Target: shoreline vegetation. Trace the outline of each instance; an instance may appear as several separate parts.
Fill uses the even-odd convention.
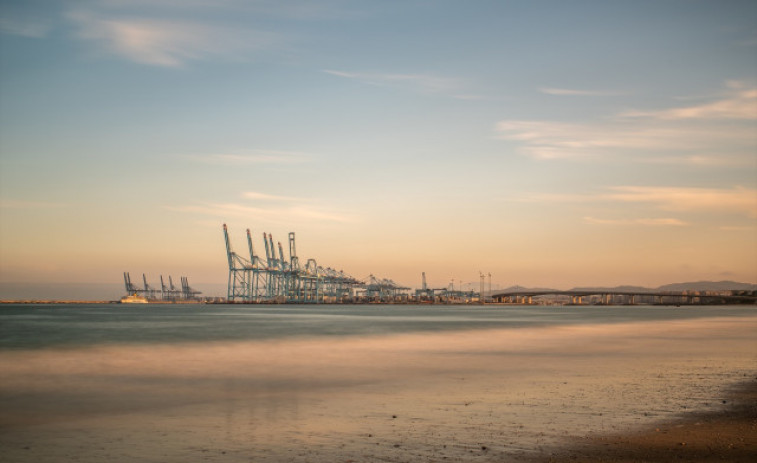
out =
[[[580,461],[588,463],[611,462],[639,462],[662,461],[693,462],[716,462],[749,463],[757,461],[757,377],[734,388],[721,402],[727,407],[716,411],[696,410],[683,414],[677,418],[664,421],[651,428],[614,434],[591,436],[570,443],[564,447],[554,449],[549,456],[541,456],[528,461],[532,463],[563,463]]]

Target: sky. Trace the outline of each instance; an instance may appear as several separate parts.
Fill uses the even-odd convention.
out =
[[[432,287],[478,283],[480,272],[491,274],[494,287],[657,286],[675,282],[709,280],[757,281],[757,2],[729,0],[575,1],[148,0],[15,1],[0,1],[0,282],[4,285],[121,284],[123,271],[158,282],[159,275],[187,276],[195,286],[225,284],[228,273],[222,225],[228,224],[233,248],[246,252],[245,229],[250,228],[260,254],[264,231],[286,246],[287,234],[295,231],[299,256],[363,279],[371,274],[418,288],[424,271]]]

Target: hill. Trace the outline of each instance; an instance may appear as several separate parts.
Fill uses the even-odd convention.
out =
[[[661,286],[657,289],[661,291],[680,291],[695,290],[718,291],[734,290],[737,291],[753,291],[757,290],[757,284],[742,283],[731,281],[720,281],[716,282],[710,281],[701,281],[697,282],[677,283]]]
[[[700,281],[696,282],[689,282],[669,284],[654,288],[628,285],[624,285],[613,287],[574,287],[568,291],[586,291],[633,292],[637,293],[652,292],[661,292],[670,291],[674,292],[683,291],[757,291],[757,284],[736,282],[732,281]],[[553,289],[543,288],[528,288],[516,285],[497,291],[502,292],[535,291],[554,291]]]

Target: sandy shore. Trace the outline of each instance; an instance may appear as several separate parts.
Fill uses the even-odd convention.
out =
[[[187,462],[357,462],[528,461],[553,458],[562,461],[623,461],[621,454],[592,453],[609,448],[618,452],[644,445],[657,449],[656,437],[665,436],[687,443],[674,451],[695,451],[704,437],[672,434],[686,429],[664,423],[690,411],[706,411],[716,427],[735,421],[723,414],[738,400],[728,395],[733,387],[757,376],[757,317],[748,317],[391,335],[196,344],[130,345],[0,352],[0,462]]]
[[[722,411],[697,411],[684,414],[678,419],[664,421],[647,430],[582,439],[565,447],[553,449],[548,456],[533,458],[533,462],[563,463],[568,462],[650,462],[665,461],[688,462],[716,462],[751,463],[757,461],[757,378],[736,388],[723,400],[728,406]]]

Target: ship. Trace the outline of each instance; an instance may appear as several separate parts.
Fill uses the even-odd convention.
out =
[[[127,303],[134,304],[132,303],[143,304],[147,304],[148,300],[144,297],[140,296],[135,293],[135,294],[125,296],[121,298],[120,303]]]

